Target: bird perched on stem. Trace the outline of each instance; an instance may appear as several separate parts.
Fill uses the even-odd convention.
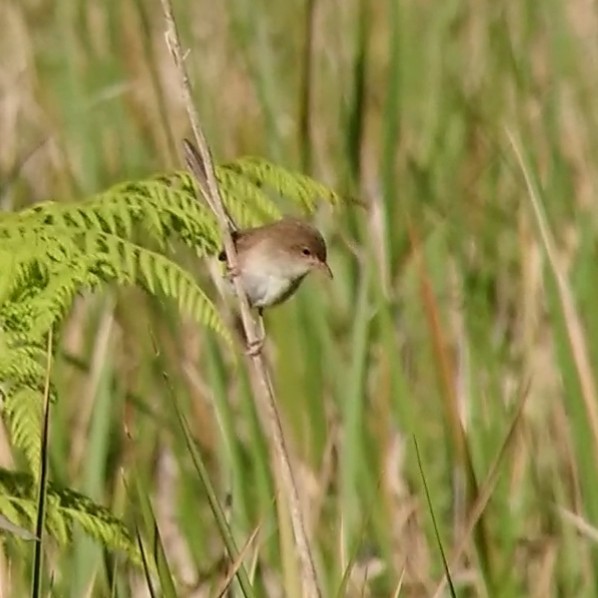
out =
[[[226,214],[228,224],[237,254],[237,269],[228,268],[228,277],[239,276],[250,305],[258,310],[262,332],[261,338],[248,349],[252,355],[261,350],[264,340],[262,315],[265,308],[277,305],[286,301],[295,293],[306,276],[313,271],[323,272],[332,278],[332,272],[327,262],[327,249],[324,239],[318,230],[310,224],[298,218],[285,217],[275,222],[252,228],[239,229],[230,216]],[[202,187],[202,193],[211,207],[211,200],[206,190],[206,176],[201,158],[192,143],[185,139],[184,144],[186,163]],[[219,255],[220,261],[226,261],[226,255],[223,250]]]

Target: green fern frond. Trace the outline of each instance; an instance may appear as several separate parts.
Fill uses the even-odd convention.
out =
[[[249,180],[236,173],[232,173],[224,167],[216,167],[216,177],[218,181],[220,191],[225,207],[235,222],[240,227],[246,227],[257,226],[267,220],[280,217],[280,211],[272,200]],[[198,203],[205,208],[205,203],[202,197],[196,180],[187,172],[181,171],[167,175],[161,175],[156,179],[167,185],[176,187],[183,193],[194,199]],[[217,249],[220,250],[220,242]]]
[[[14,446],[23,451],[31,470],[35,472],[39,470],[39,466],[41,439],[41,427],[42,411],[41,394],[38,390],[28,387],[23,387],[14,392],[5,393],[2,410],[5,422],[7,422],[12,442]]]
[[[0,482],[0,512],[4,516],[14,525],[27,530],[33,530],[35,523],[36,506],[32,500],[25,501],[17,497],[5,493]]]
[[[13,253],[4,248],[0,250],[0,263],[2,266],[2,275],[0,275],[0,305],[2,305],[16,284],[17,274],[17,260]]]
[[[300,204],[306,212],[310,214],[314,212],[319,199],[334,205],[341,204],[341,197],[330,188],[306,175],[291,171],[258,157],[245,157],[225,165],[224,168],[240,175],[249,181],[258,188],[269,187],[280,195]]]
[[[16,387],[25,386],[36,387],[45,375],[45,368],[43,361],[45,354],[44,349],[38,345],[32,344],[22,344],[12,335],[0,331],[0,381],[5,381],[4,392],[8,391],[10,387],[7,383],[11,379]]]
[[[257,226],[268,220],[275,220],[281,217],[281,212],[271,198],[257,185],[250,179],[228,166],[216,167],[216,175],[224,204],[227,210],[237,225],[241,228]]]
[[[46,497],[46,502],[45,527],[59,545],[64,545],[68,543],[72,536],[72,524],[60,509],[60,503],[59,499],[55,493],[49,493]]]
[[[31,540],[35,539],[35,534],[32,532],[14,523],[14,519],[18,519],[18,512],[7,501],[3,501],[2,497],[0,497],[0,533],[15,536],[22,539]],[[12,516],[6,516],[7,513]]]
[[[177,184],[177,177],[163,178],[144,181],[123,183],[83,201],[63,203],[45,202],[20,213],[20,224],[28,229],[42,225],[46,229],[93,231],[112,234],[124,239],[143,238],[145,243],[151,242],[161,249],[167,249],[169,241],[177,238],[193,248],[200,255],[210,255],[218,250],[218,227],[212,212],[191,193],[188,184]],[[4,228],[14,226],[10,219],[4,226],[0,219],[0,238]]]
[[[198,323],[207,325],[230,341],[229,334],[214,306],[189,273],[157,251],[136,243],[137,239],[161,250],[170,249],[171,240],[179,239],[201,254],[214,253],[218,247],[216,226],[212,214],[180,186],[152,180],[138,183],[126,183],[79,203],[43,203],[21,212],[0,215],[0,299],[0,389],[4,397],[3,414],[15,446],[23,451],[33,472],[38,471],[40,416],[40,390],[45,374],[40,347],[47,332],[63,317],[77,293],[113,281],[119,284],[138,284],[149,291],[175,300],[181,310],[189,313]]]
[[[136,543],[124,523],[112,515],[109,510],[82,494],[69,489],[61,488],[49,482],[47,492],[47,517],[46,526],[50,534],[61,544],[67,543],[71,537],[73,524],[77,522],[87,534],[99,541],[110,550],[123,553],[135,564],[140,564],[141,560]],[[37,489],[34,476],[20,472],[15,472],[0,468],[0,511],[8,517],[13,524],[32,530],[35,520],[37,507],[35,498]]]
[[[19,225],[12,228],[12,235],[2,240],[10,255],[10,277],[3,285],[3,298],[0,324],[6,329],[27,331],[32,338],[40,338],[63,313],[77,292],[114,280],[122,284],[140,284],[152,292],[161,291],[187,308],[198,321],[212,327],[218,332],[223,333],[224,327],[210,302],[188,274],[176,264],[163,256],[112,233],[103,231],[102,226],[93,230],[68,225],[75,223],[81,224],[79,206],[73,211],[65,211],[62,207],[54,213],[46,205],[43,209],[26,215]],[[217,244],[210,239],[199,249],[213,251]],[[110,227],[117,229],[116,220],[112,219]],[[193,239],[191,233],[186,240]],[[179,289],[183,295],[177,296]]]
[[[28,267],[34,260],[38,268],[34,271],[39,284],[32,280],[26,287],[26,295],[21,292],[4,303],[0,321],[7,329],[27,329],[33,338],[39,338],[62,316],[77,292],[111,281],[121,284],[139,284],[153,294],[159,293],[176,301],[180,309],[185,311],[199,323],[209,327],[229,341],[228,333],[215,307],[189,273],[161,254],[121,238],[114,234],[97,231],[73,231],[68,228],[55,226],[55,234],[61,240],[57,243],[30,245],[32,249],[28,256]],[[27,272],[26,267],[21,267],[21,273]]]
[[[18,335],[7,333],[0,329],[0,396],[2,400],[0,407],[0,413],[6,423],[13,445],[23,452],[31,471],[37,472],[39,468],[41,417],[41,400],[42,390],[46,375],[45,360],[45,349],[40,345],[23,343]]]
[[[85,532],[111,550],[125,553],[134,563],[139,564],[140,560],[137,546],[129,531],[122,521],[112,515],[109,510],[81,494],[69,489],[62,489],[58,490],[53,486],[49,487],[49,496],[58,498],[57,511],[73,523],[78,523]]]
[[[0,511],[9,516],[9,520],[13,525],[17,525],[25,532],[20,535],[31,534],[35,537],[32,533],[27,530],[35,525],[37,506],[35,502],[29,498],[23,498],[19,496],[6,496],[2,495],[0,498]],[[62,545],[66,545],[71,537],[71,523],[55,508],[51,508],[46,512],[45,524],[45,528],[58,544]],[[55,497],[49,497],[49,501],[56,505],[57,501]]]

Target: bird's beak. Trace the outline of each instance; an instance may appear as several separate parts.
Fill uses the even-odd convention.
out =
[[[319,262],[318,265],[319,269],[320,269],[331,279],[333,279],[333,274],[329,266],[326,262]]]

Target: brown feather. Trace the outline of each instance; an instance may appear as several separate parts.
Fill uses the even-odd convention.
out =
[[[285,217],[278,221],[264,225],[234,232],[233,237],[237,251],[241,252],[262,241],[265,235],[280,248],[291,251],[298,251],[307,250],[321,261],[325,263],[327,259],[327,249],[324,239],[316,228],[302,220],[290,217]],[[226,261],[225,251],[221,251],[218,256],[219,261]]]

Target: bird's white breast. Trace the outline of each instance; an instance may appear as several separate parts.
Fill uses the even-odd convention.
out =
[[[292,279],[271,274],[256,274],[249,272],[242,272],[241,277],[243,286],[253,306],[258,307],[263,307],[275,304],[287,293],[293,283]]]
[[[239,257],[240,275],[242,284],[251,304],[255,307],[265,307],[274,305],[285,299],[294,292],[309,269],[303,260],[289,260],[287,256],[270,251],[264,251],[264,247],[257,245]]]

